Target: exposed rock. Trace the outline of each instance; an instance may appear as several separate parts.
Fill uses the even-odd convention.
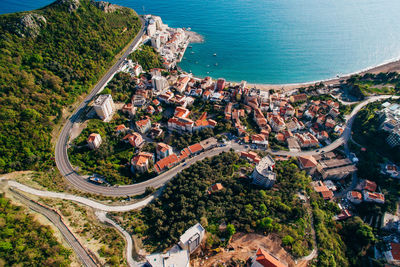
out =
[[[56,4],[65,6],[68,10],[70,13],[74,12],[78,9],[80,5],[80,1],[78,0],[57,0],[56,3]]]
[[[14,32],[21,37],[25,37],[27,36],[31,37],[35,37],[39,34],[41,27],[45,25],[47,22],[44,16],[36,14],[37,13],[30,13],[21,17],[16,23],[13,28],[14,28]]]
[[[91,1],[92,4],[98,8],[102,10],[106,13],[111,13],[116,11],[117,10],[122,8],[121,6],[115,5],[108,2],[102,1]]]

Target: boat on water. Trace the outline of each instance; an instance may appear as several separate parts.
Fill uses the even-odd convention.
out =
[[[186,29],[189,31],[191,31],[191,28],[189,27]]]
[[[213,56],[217,56],[216,52],[215,54],[214,52]]]
[[[215,63],[215,66],[218,66],[218,63]]]
[[[192,51],[191,54],[192,54],[196,53]]]
[[[189,46],[187,47],[191,49],[192,47],[193,46]]]

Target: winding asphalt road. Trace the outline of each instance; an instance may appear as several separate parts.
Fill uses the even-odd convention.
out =
[[[156,177],[143,182],[131,185],[115,187],[108,187],[94,184],[88,181],[77,173],[72,166],[69,160],[67,151],[69,143],[69,138],[73,125],[84,111],[87,105],[106,84],[113,76],[117,72],[120,65],[140,42],[145,30],[145,26],[142,19],[142,27],[139,33],[132,42],[127,50],[114,66],[108,71],[94,87],[90,93],[74,112],[70,119],[65,124],[58,138],[55,150],[55,158],[56,164],[61,174],[75,187],[80,190],[91,193],[115,197],[136,195],[144,193],[147,187],[157,188],[163,185],[178,173],[192,164],[207,157],[211,157],[232,148],[237,151],[241,151],[245,150],[244,146],[234,143],[224,147],[215,148],[189,159],[183,165],[183,163]],[[355,116],[359,110],[369,103],[379,100],[392,97],[393,96],[378,96],[367,99],[356,106],[351,114],[347,118],[346,127],[342,136],[329,145],[319,150],[326,152],[331,151],[343,144],[347,142],[351,134],[351,129]],[[289,156],[313,155],[322,153],[315,150],[310,151],[302,151],[298,152],[288,151],[268,151],[275,155]]]

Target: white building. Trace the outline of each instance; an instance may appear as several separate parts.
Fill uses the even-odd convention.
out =
[[[267,156],[261,159],[261,160],[256,166],[251,176],[252,179],[254,184],[262,186],[268,188],[272,187],[276,180],[276,173],[273,172],[274,166],[275,168],[275,163],[271,156],[267,154]]]
[[[87,142],[90,149],[96,149],[101,145],[102,139],[100,135],[101,134],[93,133],[91,134],[90,134]]]
[[[155,92],[159,94],[163,93],[164,90],[168,88],[169,85],[167,79],[165,77],[161,76],[153,76],[152,79],[152,85],[154,89]]]
[[[97,115],[104,121],[111,119],[115,109],[113,100],[111,95],[99,95],[95,101],[93,106],[95,110]]]
[[[158,34],[154,35],[151,39],[151,43],[152,47],[156,49],[158,51],[160,50],[161,46],[161,39],[160,34]]]
[[[188,250],[189,253],[191,253],[200,245],[203,238],[204,238],[205,230],[200,223],[197,223],[197,224],[193,226],[187,230],[185,232],[180,238],[180,240],[178,244],[183,250]]]
[[[162,253],[152,254],[148,256],[146,256],[147,265],[146,266],[148,265],[152,267],[189,267],[190,265],[189,259],[190,260],[189,254],[187,250],[171,250],[166,253]]]

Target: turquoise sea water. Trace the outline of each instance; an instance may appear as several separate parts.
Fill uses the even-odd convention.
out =
[[[396,0],[229,0],[151,0],[113,0],[114,3],[133,8],[139,13],[150,13],[161,16],[166,23],[173,27],[188,27],[204,36],[206,42],[199,44],[193,44],[193,49],[188,49],[180,66],[187,71],[191,70],[197,76],[223,77],[235,81],[245,80],[255,83],[289,83],[313,81],[330,78],[340,74],[350,73],[400,57],[400,25],[399,21],[400,1]],[[0,13],[6,13],[33,9],[41,7],[52,2],[47,0],[1,0]]]

